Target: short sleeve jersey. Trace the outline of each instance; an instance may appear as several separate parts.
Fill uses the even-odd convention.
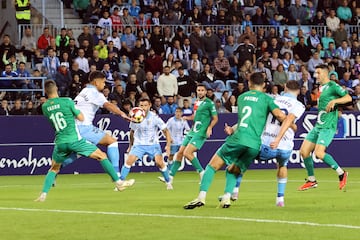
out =
[[[283,112],[287,115],[292,114],[296,117],[295,122],[301,117],[305,110],[305,108],[303,104],[297,100],[295,96],[286,93],[283,95],[275,98],[275,102]],[[272,113],[269,113],[267,119],[265,128],[262,134],[262,144],[269,146],[271,142],[273,142],[277,135],[281,127],[280,122],[274,117]],[[294,145],[293,141],[294,139],[294,132],[290,127],[285,133],[279,144],[278,149],[285,150],[292,150]]]
[[[226,141],[233,141],[239,144],[250,147],[256,149],[260,149],[261,143],[261,135],[264,129],[267,117],[270,112],[278,107],[274,102],[273,98],[260,91],[252,90],[240,95],[237,100],[238,106],[238,118],[237,129],[232,135],[228,137]]]
[[[214,102],[208,98],[203,99],[205,100],[197,100],[194,105],[194,111],[195,117],[194,115],[193,125],[189,133],[190,136],[194,136],[194,135],[202,137],[206,137],[207,135],[206,136],[207,129],[210,123],[213,116],[217,115],[217,113]]]
[[[345,96],[348,92],[339,85],[336,83],[332,81],[331,81],[321,86],[320,87],[320,92],[321,92],[318,104],[318,116],[316,126],[318,128],[324,128],[336,130],[337,126],[338,118],[338,111],[336,106],[335,110],[330,112],[326,112],[326,107],[328,103],[332,100]]]
[[[107,101],[107,100],[103,94],[103,93],[99,92],[96,87],[90,84],[88,84],[78,95],[74,100],[76,104],[76,108],[80,110],[83,113],[84,117],[84,121],[80,122],[81,121],[77,121],[75,122],[79,125],[92,125],[96,113],[98,109],[104,105]]]
[[[53,98],[50,99],[42,105],[42,109],[43,113],[48,119],[51,124],[55,130],[55,143],[59,144],[62,143],[69,143],[77,141],[81,139],[80,135],[75,124],[75,117],[79,115],[80,111],[76,109],[73,101],[69,98]]]
[[[188,131],[189,131],[190,128],[188,123],[186,120],[180,119],[176,119],[176,117],[174,116],[169,119],[166,124],[167,124],[167,129],[169,130],[172,140],[172,144],[177,145],[181,145],[184,138],[185,133],[183,132]]]
[[[166,129],[166,125],[162,119],[155,113],[154,113],[150,111],[149,110],[145,118],[141,123],[137,123],[131,122],[129,126],[130,126],[130,129],[134,131],[134,145],[153,145],[159,143],[159,136],[158,131]]]

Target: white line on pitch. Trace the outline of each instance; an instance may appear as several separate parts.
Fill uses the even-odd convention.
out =
[[[72,210],[50,209],[40,209],[22,208],[18,208],[0,207],[0,210],[5,211],[14,211],[37,212],[63,213],[74,214],[82,214],[105,215],[116,215],[123,216],[146,217],[157,217],[164,218],[187,219],[203,219],[227,221],[240,221],[247,222],[270,223],[277,223],[295,225],[303,225],[317,227],[331,227],[353,229],[360,229],[360,226],[349,225],[339,224],[323,224],[311,222],[289,221],[282,220],[262,219],[243,218],[229,217],[222,217],[200,216],[187,216],[181,215],[159,214],[135,213],[110,212],[96,211]]]

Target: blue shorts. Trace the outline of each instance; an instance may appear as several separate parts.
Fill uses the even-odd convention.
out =
[[[181,145],[171,145],[170,150],[170,154],[172,155],[176,154],[179,150]]]
[[[152,160],[155,156],[160,155],[162,155],[162,152],[160,144],[155,144],[153,145],[136,145],[132,146],[131,151],[130,149],[129,155],[135,155],[138,159],[142,159],[144,155],[148,155]]]
[[[100,141],[106,134],[106,132],[92,125],[77,125],[78,128],[80,133],[81,137],[94,144],[97,145]]]
[[[260,160],[265,161],[270,160],[275,158],[279,166],[287,166],[289,159],[292,153],[292,150],[287,150],[273,149],[269,146],[263,145],[261,145],[260,158]]]

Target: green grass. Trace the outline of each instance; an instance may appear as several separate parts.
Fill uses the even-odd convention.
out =
[[[45,203],[33,202],[41,189],[44,176],[0,176],[0,240],[43,239],[79,240],[90,239],[102,240],[113,239],[152,239],[186,240],[191,239],[235,239],[250,240],[254,239],[273,240],[285,239],[294,240],[339,239],[344,240],[351,239],[358,240],[360,235],[360,168],[350,168],[348,187],[346,192],[339,191],[336,173],[329,169],[315,169],[320,187],[303,192],[296,191],[305,176],[305,169],[289,169],[289,180],[286,193],[286,205],[283,209],[275,207],[276,187],[275,170],[248,170],[241,187],[240,199],[228,209],[217,209],[217,198],[222,192],[225,180],[224,172],[218,172],[208,194],[207,201],[204,207],[192,210],[183,210],[181,206],[198,196],[198,175],[193,172],[179,172],[175,179],[173,191],[167,191],[165,185],[156,180],[160,173],[131,173],[129,177],[137,179],[135,185],[123,192],[112,192],[113,186],[105,174],[89,175],[59,175],[56,188],[52,188]]]

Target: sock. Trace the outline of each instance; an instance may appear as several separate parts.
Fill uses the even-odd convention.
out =
[[[175,176],[181,164],[181,161],[179,161],[175,160],[171,168],[170,173],[171,176]]]
[[[54,172],[53,171],[49,171],[46,176],[45,179],[43,186],[43,188],[42,192],[44,193],[48,193],[54,181],[57,174]]]
[[[344,170],[340,167],[336,168],[338,169],[335,169],[338,175],[340,176],[344,174]]]
[[[198,199],[205,201],[207,192],[205,191],[200,191],[198,197]]]
[[[61,165],[62,168],[65,167],[70,164],[74,162],[78,157],[76,153],[71,153],[73,154],[69,154],[71,155],[66,159],[64,161]]]
[[[214,176],[216,172],[216,171],[212,166],[208,165],[207,164],[204,175],[203,176],[200,187],[200,191],[204,191],[207,192],[213,180]]]
[[[126,166],[128,165],[124,164],[121,169],[120,178],[121,180],[125,180],[130,171],[131,167],[132,166]]]
[[[204,170],[200,163],[198,158],[196,157],[194,157],[191,161],[192,165],[196,170],[198,173],[203,172],[201,171],[205,171]]]
[[[237,178],[234,174],[230,173],[226,168],[226,183],[224,193],[232,193],[234,188],[236,184]]]
[[[326,153],[323,160],[324,162],[325,163],[333,169],[335,170],[340,167],[339,166],[338,164],[331,155]]]
[[[284,196],[287,180],[287,178],[279,178],[277,179],[278,185],[278,192],[277,196],[279,197],[283,197]]]
[[[239,174],[238,178],[237,176],[236,184],[234,190],[234,192],[239,192],[239,188],[242,180],[243,175],[241,174]]]
[[[314,166],[312,157],[311,155],[308,157],[303,159],[305,166],[305,167],[307,171],[308,176],[314,176]]]
[[[108,157],[112,164],[116,172],[118,172],[120,171],[119,166],[119,159],[120,159],[118,146],[118,142],[115,142],[111,144],[107,147],[107,153]]]
[[[169,184],[170,179],[169,178],[169,172],[166,166],[162,169],[160,169],[161,173],[163,176],[167,184],[168,182]]]
[[[103,159],[105,160],[101,160],[100,163],[105,172],[109,175],[114,182],[118,181],[119,179],[118,175],[117,174],[112,165],[108,159]]]

